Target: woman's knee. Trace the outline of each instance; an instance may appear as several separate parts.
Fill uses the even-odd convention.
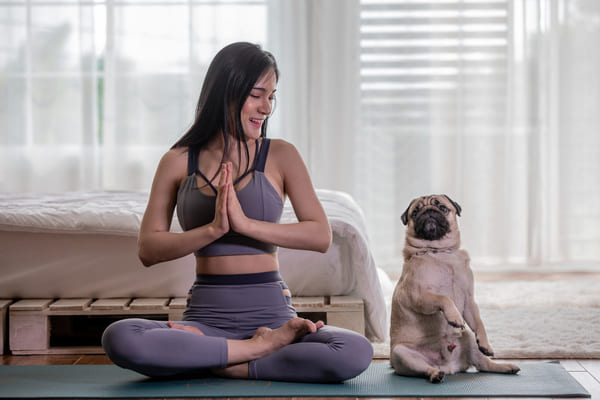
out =
[[[363,336],[354,332],[347,332],[346,342],[343,362],[347,367],[346,373],[349,375],[344,379],[348,379],[356,376],[368,368],[372,361],[373,357],[373,348],[370,342]]]
[[[135,354],[140,342],[140,336],[143,331],[150,328],[153,321],[133,319],[125,319],[117,321],[111,324],[104,330],[101,341],[103,349],[107,355],[115,364],[129,368],[130,360],[137,358]]]
[[[332,368],[332,372],[337,370],[334,380],[341,381],[353,378],[366,370],[372,361],[373,355],[373,348],[370,342],[363,336],[353,331],[337,328],[333,328],[327,333],[330,337],[329,345],[332,350],[329,355],[331,358],[331,362],[335,364],[335,368]]]

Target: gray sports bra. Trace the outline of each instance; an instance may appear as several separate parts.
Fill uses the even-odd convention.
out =
[[[198,169],[198,149],[188,148],[188,176],[180,187],[177,194],[177,214],[180,225],[186,231],[212,222],[215,214],[215,206],[217,189],[211,183]],[[277,223],[281,217],[283,209],[283,202],[281,198],[264,174],[265,165],[271,139],[264,138],[260,147],[257,138],[254,166],[234,182],[234,186],[248,174],[253,172],[253,177],[246,186],[236,193],[243,211],[247,217],[258,220]],[[252,254],[275,253],[277,246],[245,236],[230,230],[224,236],[193,253],[197,256],[245,255]],[[203,178],[213,190],[215,195],[207,195],[198,190],[196,176],[198,175]]]

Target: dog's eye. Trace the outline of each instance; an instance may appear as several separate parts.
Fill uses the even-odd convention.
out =
[[[412,218],[416,218],[417,214],[418,214],[419,208],[416,208],[412,211],[411,216]]]
[[[440,205],[439,208],[443,213],[446,213],[450,211],[445,205]]]

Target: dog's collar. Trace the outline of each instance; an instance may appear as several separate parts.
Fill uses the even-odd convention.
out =
[[[417,257],[418,256],[424,255],[430,253],[434,254],[441,253],[451,253],[455,251],[455,249],[451,248],[440,249],[434,248],[426,248],[421,250],[414,253]]]

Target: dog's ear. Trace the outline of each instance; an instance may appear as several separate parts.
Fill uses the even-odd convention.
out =
[[[408,223],[408,212],[411,206],[415,200],[412,200],[409,204],[409,205],[405,211],[402,215],[401,218],[401,222],[402,220],[403,225],[407,225]]]
[[[451,203],[454,207],[455,207],[457,216],[460,216],[461,214],[462,209],[460,205],[449,197],[450,196],[444,195]]]

